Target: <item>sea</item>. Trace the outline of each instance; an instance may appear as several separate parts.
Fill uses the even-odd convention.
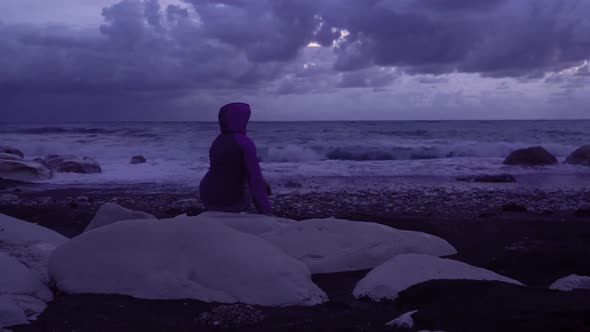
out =
[[[248,134],[256,144],[264,176],[271,180],[326,177],[355,178],[404,177],[419,177],[423,176],[447,178],[483,174],[510,173],[516,175],[590,175],[590,167],[563,164],[552,166],[527,168],[502,165],[502,161],[512,150],[538,145],[543,146],[562,161],[572,152],[583,145],[590,144],[590,120],[547,120],[537,121],[385,121],[363,122],[253,122],[248,125]],[[52,179],[43,182],[59,184],[102,183],[198,183],[208,168],[208,149],[220,130],[216,122],[119,122],[115,123],[0,123],[0,144],[22,149],[27,160],[52,154],[87,156],[95,158],[103,168],[102,174],[73,174],[59,173]],[[146,164],[130,165],[130,157],[141,154],[148,160]]]

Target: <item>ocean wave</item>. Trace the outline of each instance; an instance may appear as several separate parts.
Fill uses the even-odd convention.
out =
[[[16,129],[9,131],[3,131],[3,133],[26,134],[40,135],[45,134],[113,134],[117,132],[117,130],[101,128],[74,128],[52,127],[37,127],[35,128],[22,128]]]
[[[427,145],[428,144],[409,146],[347,146],[291,145],[264,147],[260,148],[258,152],[260,159],[265,162],[297,162],[331,160],[356,161],[378,161],[401,160],[421,160],[453,158],[504,158],[514,150],[527,147],[531,144],[500,142],[496,143],[476,142],[459,142],[449,143],[445,141],[439,141],[435,144]],[[567,155],[573,147],[551,144],[545,147],[559,157]]]
[[[153,139],[160,139],[160,134],[149,131],[145,129],[127,128],[108,128],[92,127],[88,128],[80,127],[34,127],[32,128],[18,128],[1,130],[0,133],[9,134],[34,135],[57,135],[61,134],[66,135],[86,135],[85,138],[107,137],[112,135],[117,136]]]
[[[426,130],[418,129],[416,130],[398,130],[394,131],[390,130],[369,130],[368,133],[371,134],[384,135],[388,136],[405,137],[431,137],[432,133]]]

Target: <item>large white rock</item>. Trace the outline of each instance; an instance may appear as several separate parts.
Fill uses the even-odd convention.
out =
[[[13,257],[37,273],[44,282],[48,281],[47,265],[49,256],[54,249],[69,240],[67,238],[49,229],[21,220],[0,214],[0,252]]]
[[[2,178],[21,181],[27,181],[44,180],[52,178],[53,174],[49,169],[42,165],[34,162],[19,160],[0,159],[0,177]]]
[[[573,274],[563,278],[559,279],[550,285],[549,288],[554,290],[569,291],[577,289],[586,289],[590,290],[590,277],[586,276],[581,276]]]
[[[313,305],[327,301],[327,296],[311,281],[310,272],[306,266],[260,238],[235,230],[220,223],[193,219],[177,218],[159,222],[144,220],[133,220],[123,221],[84,233],[56,249],[50,259],[49,271],[58,288],[67,293],[111,293],[151,299],[175,299],[192,298],[210,302],[232,303],[239,302],[249,304],[272,306]]]
[[[186,218],[187,221],[199,222],[205,220],[224,224],[236,230],[250,234],[259,236],[277,231],[290,224],[298,223],[296,221],[288,219],[262,215],[255,214],[237,213],[213,212],[204,212],[195,217],[188,217],[184,214],[175,218]]]
[[[105,203],[99,208],[94,217],[84,231],[85,232],[101,227],[112,224],[119,221],[128,220],[132,220],[147,219],[156,220],[158,219],[154,216],[145,212],[139,211],[135,211],[125,208],[113,203]]]
[[[392,257],[400,254],[415,253],[442,256],[452,255],[457,252],[453,246],[443,239],[425,233],[400,230],[376,223],[361,222],[335,219],[313,219],[289,224],[261,236],[294,257],[304,262],[313,273],[329,273],[370,269],[382,264]]]
[[[53,300],[53,294],[42,281],[37,273],[29,269],[16,259],[1,252],[0,253],[0,327],[27,323],[30,319],[35,319],[38,314],[44,310],[47,302]]]
[[[355,297],[368,297],[375,301],[386,300],[395,300],[400,292],[414,285],[431,280],[451,279],[460,280],[475,280],[500,281],[518,285],[522,285],[520,282],[500,275],[492,271],[476,267],[457,261],[427,255],[415,254],[400,255],[395,257],[371,271],[361,280],[357,284],[353,292]]]
[[[251,214],[225,213],[219,212],[207,212],[197,216],[195,220],[207,220],[225,224],[237,230],[262,237],[295,258],[304,262],[310,269],[312,273],[329,273],[371,269],[383,263],[395,255],[410,253],[416,253],[443,256],[451,255],[457,252],[454,247],[444,240],[435,236],[420,232],[406,231],[400,230],[380,224],[336,219],[312,219],[298,222],[288,219]]]
[[[20,325],[27,324],[29,320],[23,309],[19,307],[17,303],[11,298],[7,296],[0,295],[0,332],[4,332],[3,327],[7,327],[15,325]]]

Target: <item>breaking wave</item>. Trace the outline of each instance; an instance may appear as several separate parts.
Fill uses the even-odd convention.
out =
[[[470,157],[483,158],[505,158],[511,151],[528,146],[524,143],[483,143],[479,142],[452,144],[442,142],[437,144],[429,145],[405,146],[347,146],[335,147],[292,145],[265,147],[260,148],[258,152],[261,161],[270,162],[293,162],[334,160],[357,161],[378,161],[401,160],[421,160],[451,158],[466,158]],[[547,148],[558,156],[563,156],[570,152],[571,147],[560,145],[548,145]]]

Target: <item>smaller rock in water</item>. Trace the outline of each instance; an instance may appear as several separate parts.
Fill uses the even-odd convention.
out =
[[[507,165],[535,166],[539,166],[550,165],[558,164],[558,161],[554,155],[553,155],[544,148],[540,146],[536,146],[534,147],[530,147],[525,149],[521,149],[514,151],[505,159],[503,163]]]
[[[17,201],[19,198],[18,196],[9,194],[2,194],[4,195],[0,195],[0,203],[9,203]]]
[[[83,159],[67,159],[63,161],[57,169],[58,172],[88,174],[99,173],[103,172],[97,161],[92,158],[88,157],[84,157]]]
[[[35,158],[31,161],[39,164],[40,164],[46,167],[47,167],[47,165],[44,159],[40,158]]]
[[[585,145],[572,153],[566,158],[565,163],[571,164],[580,165],[590,166],[590,145]]]
[[[590,217],[590,206],[586,206],[584,207],[580,207],[579,210],[578,208],[574,214],[575,216],[580,217]]]
[[[37,163],[20,160],[16,160],[0,159],[0,177],[7,179],[22,181],[44,180],[52,178],[53,174],[49,169]]]
[[[85,156],[81,159],[75,156],[70,156],[48,155],[44,161],[48,168],[56,172],[69,173],[91,174],[98,173],[102,173],[102,169],[96,160],[90,157]]]
[[[528,212],[528,210],[525,206],[515,203],[509,203],[502,206],[502,210],[505,212]]]
[[[419,311],[418,310],[414,310],[406,313],[391,321],[387,323],[386,322],[386,326],[389,326],[401,328],[413,328],[414,326],[414,322],[412,316],[414,314]]]
[[[232,329],[245,328],[255,326],[261,323],[265,318],[263,312],[250,305],[236,304],[232,305],[224,305],[213,308],[210,312],[201,313],[198,317],[197,320],[200,324],[215,328]]]
[[[53,171],[56,171],[59,166],[63,161],[66,158],[76,158],[73,156],[67,156],[51,155],[47,155],[43,161],[44,165]]]
[[[569,276],[559,279],[549,286],[550,289],[556,290],[567,291],[571,291],[577,289],[586,289],[590,290],[590,277],[586,276],[581,276],[573,274]]]
[[[145,157],[141,155],[136,155],[132,157],[130,161],[130,164],[137,164],[146,163],[146,161],[147,161]]]
[[[484,175],[468,177],[460,177],[456,178],[457,181],[464,182],[470,182],[493,183],[510,183],[517,182],[515,177],[509,174],[500,174],[498,175]]]
[[[24,153],[20,150],[12,147],[4,146],[0,146],[0,153],[4,153],[19,156],[20,158],[24,158]]]

